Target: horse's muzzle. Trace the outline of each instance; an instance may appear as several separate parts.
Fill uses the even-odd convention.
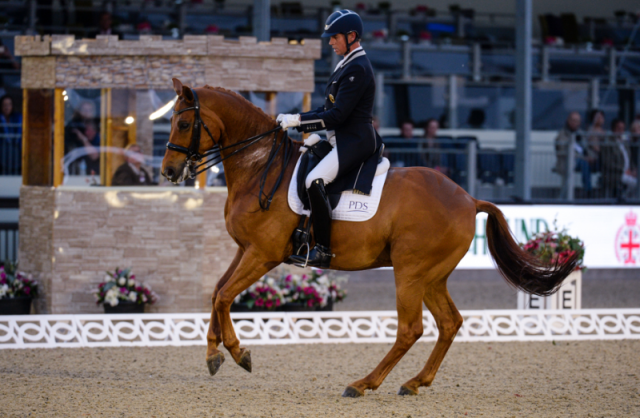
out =
[[[171,182],[175,184],[179,183],[185,180],[186,176],[186,167],[180,170],[170,166],[168,166],[163,170],[162,175],[166,178]]]

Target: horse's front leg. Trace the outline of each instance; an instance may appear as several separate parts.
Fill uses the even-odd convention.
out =
[[[226,272],[217,282],[212,297],[212,312],[207,334],[207,343],[206,360],[209,371],[212,376],[216,374],[224,361],[224,354],[217,348],[222,341],[220,324],[218,318],[215,308],[216,297],[220,290],[226,283],[236,269],[243,255],[243,250],[239,248],[232,262]]]
[[[230,315],[230,307],[235,298],[243,291],[261,278],[262,276],[275,267],[280,264],[280,261],[273,261],[259,252],[248,248],[243,255],[236,269],[227,282],[220,290],[217,295],[214,308],[217,314],[221,329],[222,340],[225,347],[230,353],[238,365],[251,373],[251,364],[250,351],[240,347],[238,338],[235,333]]]

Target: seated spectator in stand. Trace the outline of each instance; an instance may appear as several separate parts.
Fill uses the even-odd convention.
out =
[[[4,46],[2,41],[0,38],[0,70],[13,70],[17,72],[20,68],[20,64],[12,55],[8,48]],[[4,84],[4,80],[2,75],[2,71],[0,71],[0,95],[5,95]]]
[[[21,175],[22,146],[22,115],[16,111],[11,97],[7,95],[0,97],[0,174],[5,175]]]
[[[562,177],[562,181],[561,198],[567,198],[569,189],[568,178],[568,172],[569,146],[571,142],[571,137],[580,129],[581,121],[581,115],[577,112],[571,112],[568,117],[563,128],[558,134],[555,140],[556,160],[556,164],[554,171]],[[580,172],[582,176],[583,189],[586,195],[590,195],[592,190],[591,177],[591,168],[585,148],[581,143],[580,137],[576,137],[573,150],[575,163],[574,170]]]
[[[387,149],[393,149],[394,153],[389,153],[385,152],[385,156],[390,159],[391,166],[396,167],[404,167],[420,165],[416,159],[414,150],[417,149],[417,142],[415,139],[413,131],[415,125],[413,121],[409,119],[405,119],[400,125],[400,137],[392,138],[388,138]]]
[[[589,121],[590,125],[587,134],[587,154],[594,162],[592,166],[593,171],[598,171],[599,167],[600,147],[600,143],[605,141],[605,117],[603,112],[598,109],[593,109],[589,115]]]
[[[94,101],[86,100],[82,102],[65,128],[65,154],[66,154],[78,148],[84,148],[84,155],[76,160],[79,162],[73,165],[77,168],[78,172],[72,174],[89,175],[95,175],[100,173],[100,137],[96,123],[96,109]]]
[[[424,136],[425,142],[419,144],[419,149],[422,160],[425,166],[432,168],[446,175],[450,175],[448,167],[444,164],[445,156],[444,154],[439,152],[438,150],[445,147],[438,143],[437,132],[439,128],[439,122],[434,118],[429,118],[424,125]]]
[[[611,130],[613,135],[607,143],[601,147],[601,151],[602,173],[603,185],[606,197],[619,199],[624,197],[626,189],[634,189],[637,183],[637,173],[631,165],[631,159],[629,149],[629,142],[628,137],[625,133],[625,122],[619,119],[612,120]]]
[[[120,34],[112,29],[112,17],[111,13],[105,11],[105,12],[101,13],[98,22],[98,31],[94,33],[92,37],[96,37],[98,35],[117,35],[120,39]]]
[[[114,174],[111,182],[112,186],[135,186],[154,185],[150,175],[142,165],[144,161],[144,157],[141,153],[141,149],[139,145],[135,144],[129,144],[124,150],[125,162],[121,165],[118,168]]]

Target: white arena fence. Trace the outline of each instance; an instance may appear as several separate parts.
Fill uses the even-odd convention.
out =
[[[73,315],[36,315],[0,317],[0,349],[77,347],[170,346],[205,345],[210,314],[163,314]],[[512,310],[493,310],[461,311],[464,322],[456,338],[458,342],[538,341],[640,339],[640,308],[633,309],[544,310],[534,311]],[[231,314],[237,334],[243,345],[258,344],[351,343],[394,342],[397,329],[397,313],[393,311],[365,311],[339,312],[305,312],[237,313]],[[436,341],[438,333],[432,314],[425,311],[423,316],[424,334],[420,341]]]

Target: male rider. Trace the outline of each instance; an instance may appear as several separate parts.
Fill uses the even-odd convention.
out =
[[[334,149],[307,175],[305,184],[311,207],[316,245],[309,253],[307,266],[322,268],[329,268],[332,256],[330,247],[331,227],[331,207],[324,187],[338,178],[350,177],[349,189],[362,193],[369,193],[358,189],[358,178],[365,162],[377,151],[380,144],[372,125],[372,116],[375,93],[375,79],[371,65],[360,43],[363,32],[363,23],[358,14],[349,10],[342,10],[333,13],[328,17],[322,37],[330,37],[329,43],[337,55],[344,57],[336,67],[325,90],[325,104],[315,110],[300,114],[280,114],[277,119],[283,129],[295,127],[304,132],[326,130],[328,139]],[[290,259],[296,264],[304,264],[307,260],[307,256],[294,256]]]

